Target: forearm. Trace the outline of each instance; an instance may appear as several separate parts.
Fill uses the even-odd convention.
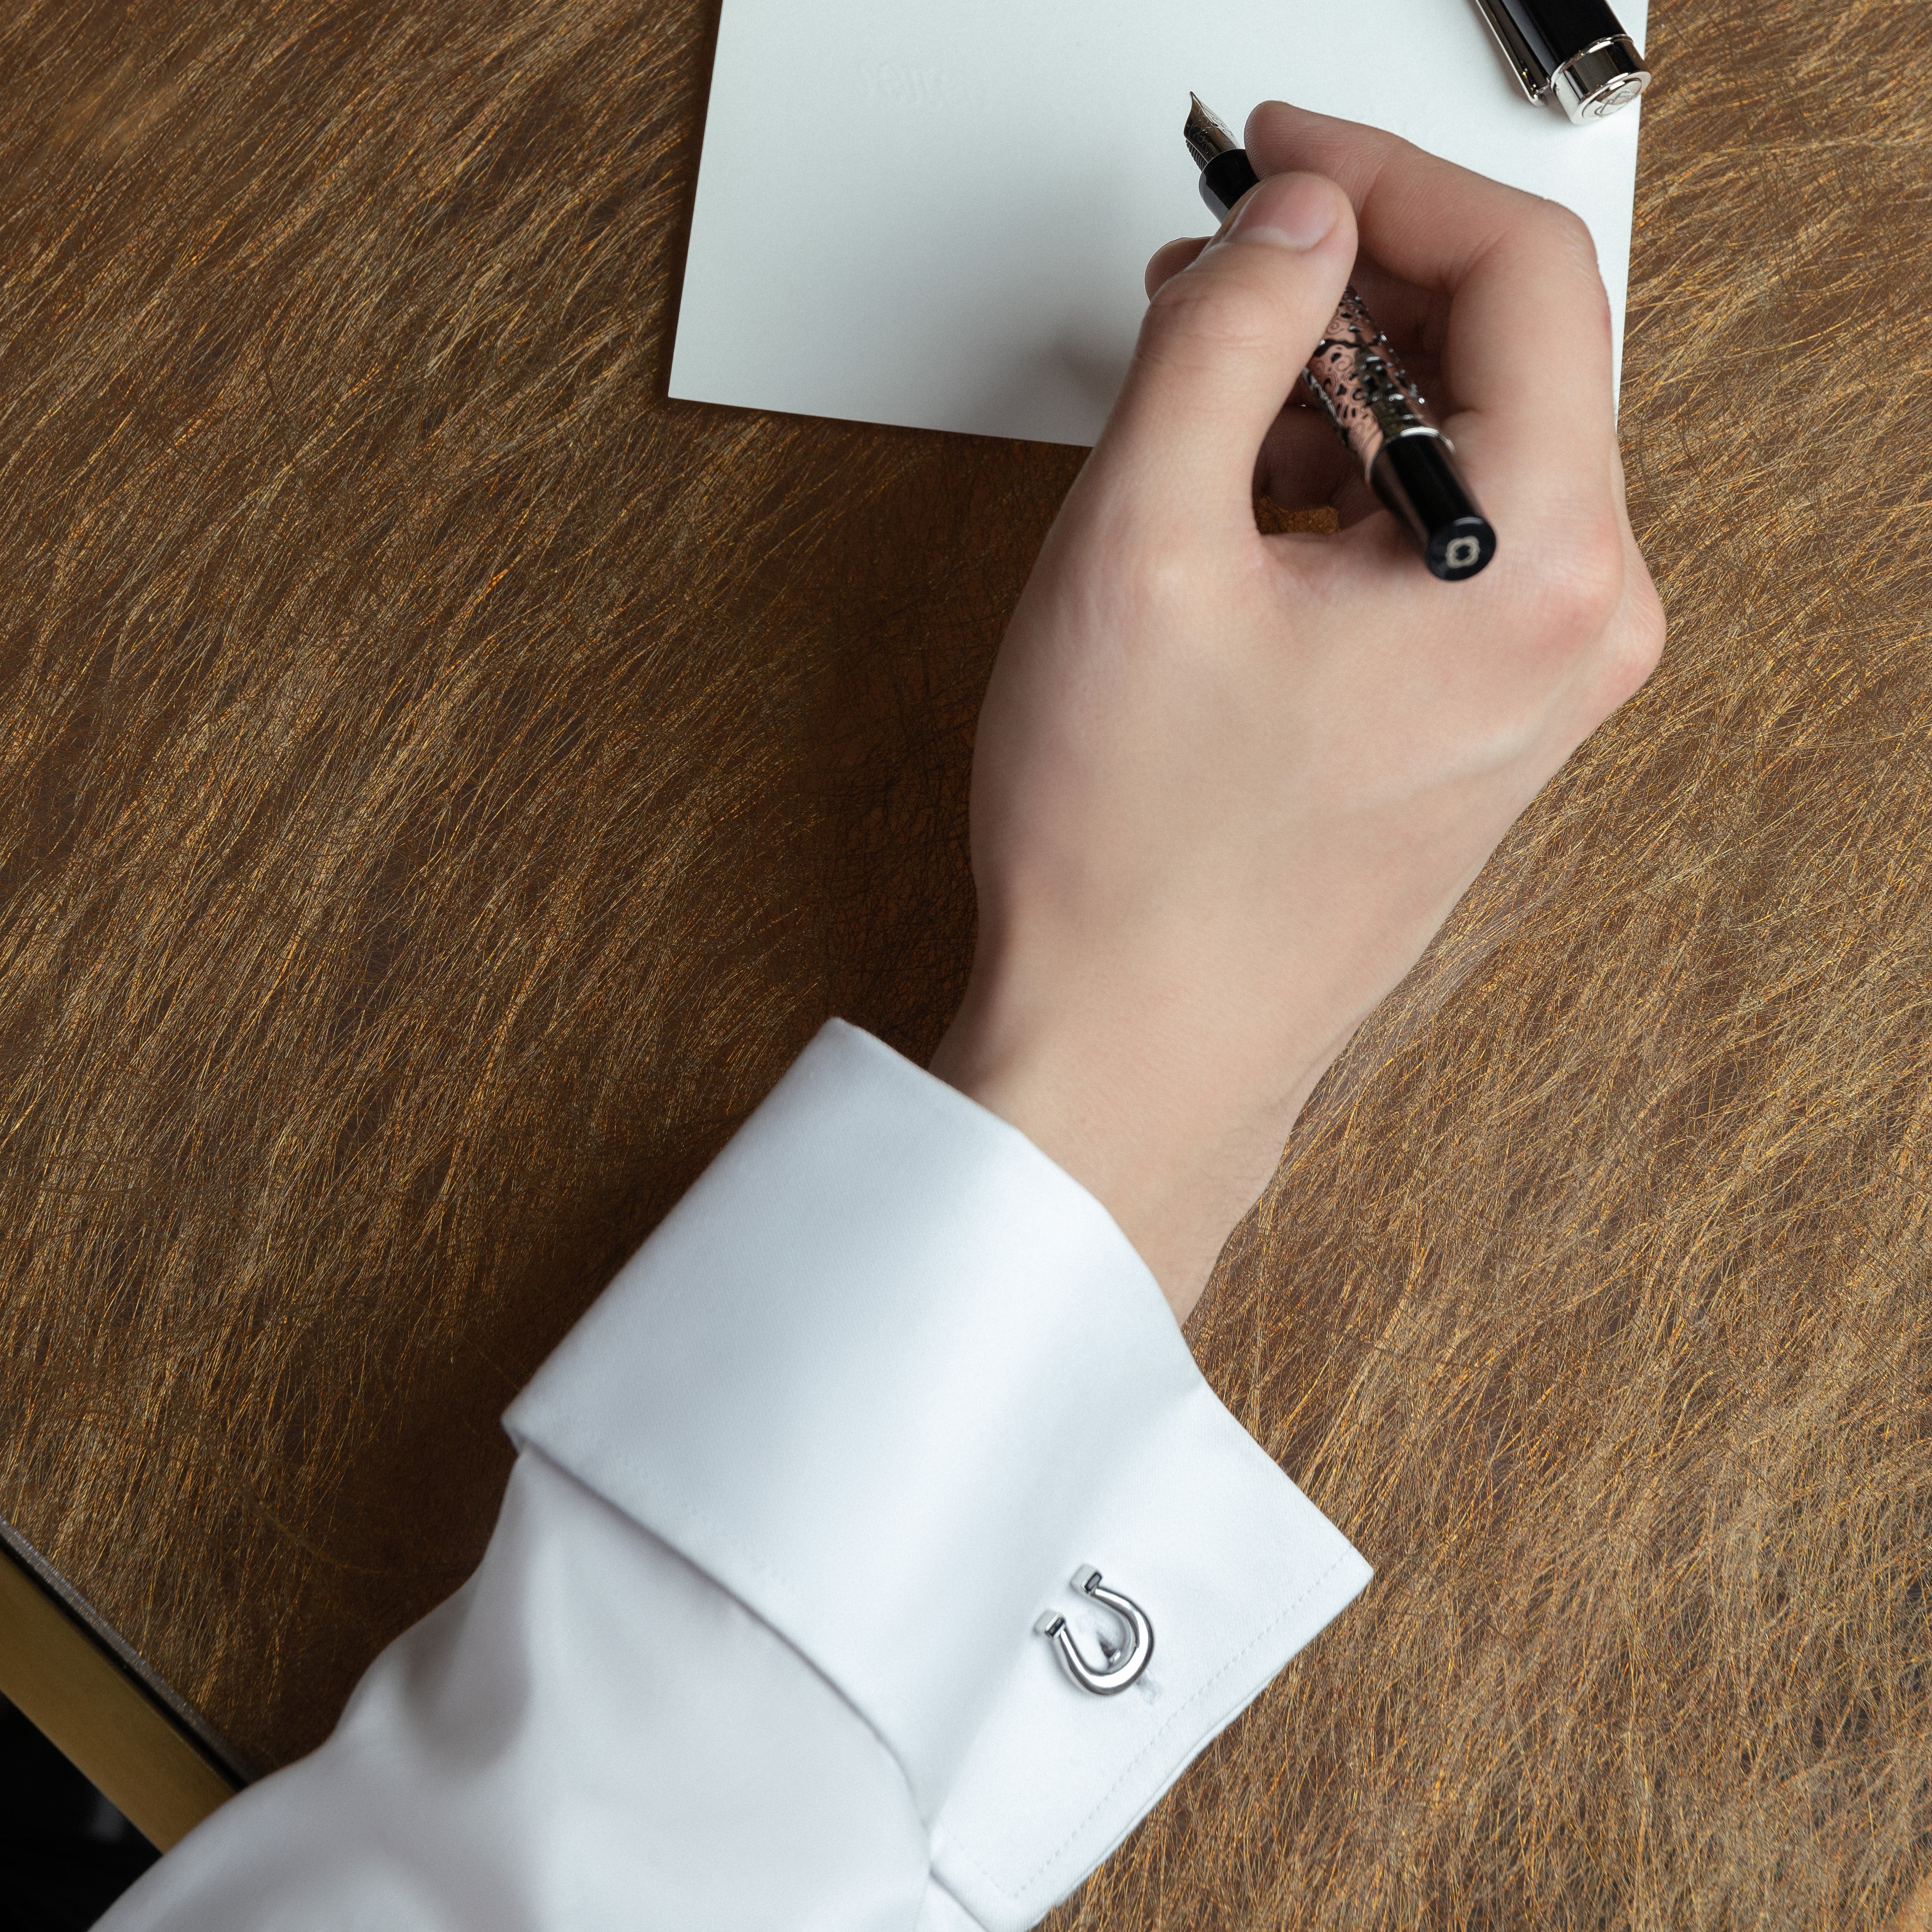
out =
[[[1508,828],[1576,746],[1643,681],[1662,646],[1663,615],[1628,528],[1615,438],[1606,302],[1586,230],[1561,208],[1426,156],[1389,136],[1270,104],[1252,117],[1247,148],[1264,172],[1215,237],[1160,250],[1135,361],[1102,439],[1062,506],[995,662],[975,744],[971,831],[981,935],[965,1001],[932,1070],[1020,1127],[1109,1206],[1184,1318],[1231,1228],[1262,1191],[1307,1094],[1363,1019],[1420,956]],[[1352,278],[1399,324],[1501,536],[1488,568],[1456,583],[1432,576],[1323,422],[1292,402],[1302,368]],[[1285,504],[1327,500],[1343,526],[1335,536],[1261,534],[1252,496],[1259,487]]]

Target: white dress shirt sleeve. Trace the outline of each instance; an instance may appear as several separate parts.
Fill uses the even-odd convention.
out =
[[[1154,1279],[1104,1209],[1015,1130],[859,1030],[832,1022],[550,1358],[505,1418],[520,1453],[497,1526],[477,1575],[374,1662],[322,1748],[240,1796],[171,1852],[101,1922],[105,1932],[380,1926],[387,1932],[645,1927],[738,1932],[1021,1932],[1073,1888],[1116,1846],[1203,1747],[1367,1583],[1368,1564],[1223,1408],[1203,1381]],[[1034,1622],[1057,1608],[1092,1657],[1113,1624],[1069,1582],[1087,1563],[1144,1607],[1155,1634],[1151,1665],[1130,1690],[1103,1698],[1075,1684]]]

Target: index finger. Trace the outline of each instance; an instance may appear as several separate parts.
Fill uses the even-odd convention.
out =
[[[1454,434],[1485,501],[1550,501],[1550,492],[1609,484],[1616,447],[1610,310],[1588,227],[1568,209],[1449,163],[1381,130],[1270,101],[1250,116],[1245,143],[1258,172],[1311,170],[1337,182],[1354,205],[1362,250],[1397,277],[1451,297],[1442,356],[1442,373],[1456,400],[1475,421],[1457,420]]]

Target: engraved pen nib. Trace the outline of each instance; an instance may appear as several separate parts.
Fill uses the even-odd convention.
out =
[[[1190,108],[1183,130],[1186,145],[1198,166],[1204,169],[1216,157],[1235,148],[1238,145],[1231,131],[1196,95],[1190,92]]]

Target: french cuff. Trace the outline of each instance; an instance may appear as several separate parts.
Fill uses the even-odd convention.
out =
[[[856,1028],[830,1022],[508,1410],[506,1427],[686,1556],[782,1634],[866,1719],[899,1763],[932,1836],[935,1924],[967,1917],[992,1932],[1030,1926],[1116,1846],[1199,1750],[1369,1582],[1370,1566],[1221,1406],[1202,1377],[1152,1275],[1101,1204],[1012,1127]],[[1130,1690],[1104,1696],[1076,1686],[1034,1624],[1052,1609],[1096,1663],[1114,1621],[1069,1582],[1086,1565],[1142,1607],[1154,1634],[1151,1661]]]

